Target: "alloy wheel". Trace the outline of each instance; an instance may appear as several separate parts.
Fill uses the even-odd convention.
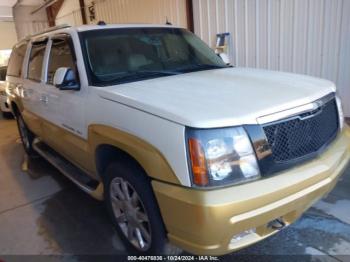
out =
[[[110,196],[114,215],[119,226],[124,235],[133,246],[140,251],[144,251],[148,250],[151,245],[151,229],[148,215],[140,198],[136,191],[130,183],[122,178],[116,177],[111,181],[110,186]]]

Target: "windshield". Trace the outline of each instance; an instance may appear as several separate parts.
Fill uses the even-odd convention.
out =
[[[123,83],[165,76],[180,74],[197,71],[224,68],[228,66],[205,43],[193,34],[186,30],[175,28],[120,28],[118,29],[110,29],[86,31],[81,33],[81,39],[84,52],[86,57],[91,84],[101,86],[105,85]]]

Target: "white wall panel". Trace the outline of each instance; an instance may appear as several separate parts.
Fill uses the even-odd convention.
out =
[[[306,73],[307,67],[307,52],[308,30],[308,19],[309,5],[309,1],[301,0],[294,0],[294,14],[293,21],[294,19],[293,36],[293,67],[292,71],[296,73]]]
[[[212,47],[215,47],[216,33],[231,32],[232,42],[230,55],[232,63],[238,66],[243,66],[265,68],[311,75],[328,79],[336,83],[343,102],[346,115],[350,117],[350,0],[193,0],[195,32]]]
[[[0,31],[2,35],[2,37],[0,43],[0,50],[5,49],[10,49],[15,45],[17,41],[17,37],[16,33],[15,24],[14,22],[4,22],[0,21]]]
[[[338,56],[338,60],[339,66],[337,74],[337,81],[339,89],[340,94],[343,99],[343,103],[344,109],[347,115],[350,116],[350,14],[350,0],[342,0],[342,11],[341,18],[342,16],[341,24],[340,43],[340,47]]]

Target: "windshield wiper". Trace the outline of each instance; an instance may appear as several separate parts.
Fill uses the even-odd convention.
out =
[[[153,74],[170,75],[175,75],[182,74],[181,72],[175,71],[159,70],[160,71],[156,70],[143,70],[141,71],[137,71],[134,73],[139,74]]]
[[[229,66],[212,65],[210,64],[195,64],[191,66],[183,69],[180,71],[187,72],[192,72],[204,70],[216,69],[229,68]]]
[[[109,80],[107,81],[112,82],[117,82],[122,81],[120,82],[125,82],[133,80],[138,80],[144,78],[160,76],[168,76],[182,74],[182,72],[172,71],[165,71],[147,70],[143,70],[141,71],[137,71],[129,72],[127,73]]]

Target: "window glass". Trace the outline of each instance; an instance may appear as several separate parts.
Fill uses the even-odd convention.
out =
[[[175,74],[179,74],[203,70],[226,68],[226,64],[201,40],[193,34],[186,30],[173,28],[128,28],[124,29],[92,30],[81,33],[82,45],[87,54],[90,78],[93,85],[106,85],[116,83],[122,83]]]
[[[41,81],[42,69],[44,56],[45,52],[46,44],[47,41],[43,42],[37,43],[33,43],[30,56],[28,70],[28,78],[32,80],[39,81]]]
[[[6,73],[7,67],[0,67],[0,81],[5,81],[6,79]]]
[[[53,40],[49,58],[48,75],[48,84],[53,84],[53,80],[54,76],[55,73],[58,68],[63,67],[71,68],[76,74],[76,70],[75,61],[69,44],[70,38],[68,37],[61,37],[63,38],[58,38]]]
[[[22,68],[23,62],[25,55],[27,47],[27,43],[25,43],[13,49],[9,62],[8,67],[7,74],[10,76],[20,77],[22,72]]]

